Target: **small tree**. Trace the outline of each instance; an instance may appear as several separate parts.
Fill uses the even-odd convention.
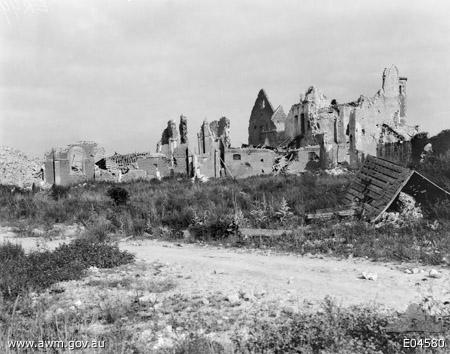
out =
[[[283,197],[282,199],[278,210],[275,214],[279,220],[283,223],[293,216],[293,214],[285,198]]]

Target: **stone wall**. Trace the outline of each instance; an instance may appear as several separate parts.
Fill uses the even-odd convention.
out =
[[[78,143],[69,145],[69,146],[63,149],[55,149],[45,155],[44,170],[44,179],[47,184],[67,185],[79,183],[85,181],[95,179],[95,162],[103,156],[104,150],[95,143],[91,142],[80,142]]]
[[[296,140],[297,147],[321,144],[321,156],[326,160],[321,163],[325,165],[347,162],[356,167],[361,163],[365,155],[374,155],[381,154],[398,162],[399,158],[409,162],[407,147],[394,152],[394,145],[409,140],[418,132],[406,124],[407,101],[406,90],[407,79],[399,76],[398,69],[394,66],[385,69],[382,76],[382,88],[372,97],[366,97],[362,96],[356,101],[343,104],[339,104],[334,100],[330,100],[315,87],[311,87],[300,98],[300,102],[293,105],[290,110],[286,120],[286,135]],[[384,126],[390,127],[393,133],[389,135],[384,133]],[[395,144],[384,149],[379,144]]]
[[[248,131],[249,135],[248,144],[251,146],[270,146],[275,147],[282,143],[286,140],[285,129],[285,124],[286,116],[281,105],[276,109],[274,109],[263,89],[262,88],[259,92],[251,112]]]
[[[225,150],[225,156],[226,174],[236,178],[242,178],[256,175],[267,174],[271,174],[275,159],[277,155],[274,151],[267,149],[243,148],[231,148]]]

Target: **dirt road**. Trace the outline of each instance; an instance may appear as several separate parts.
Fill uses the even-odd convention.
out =
[[[248,294],[263,294],[266,299],[300,307],[305,305],[305,301],[313,305],[322,300],[325,296],[330,295],[343,305],[375,302],[399,310],[404,310],[409,303],[419,301],[424,295],[431,294],[437,299],[450,300],[450,268],[436,267],[441,273],[441,278],[435,279],[427,276],[431,266],[417,266],[421,272],[414,274],[405,274],[404,268],[414,266],[389,263],[377,263],[362,259],[342,260],[327,257],[319,258],[308,256],[269,254],[261,252],[220,248],[193,244],[179,244],[157,241],[147,240],[136,242],[121,242],[119,247],[135,254],[137,258],[148,262],[159,261],[167,264],[168,275],[174,277],[178,284],[177,288],[180,292],[205,296],[219,291],[225,294],[244,292]],[[0,233],[0,243],[5,240],[13,240],[22,244],[27,249],[36,248],[39,238],[16,238],[10,233]],[[377,281],[361,279],[362,272],[377,274]],[[45,247],[52,248],[62,241],[53,241],[45,244]]]
[[[173,274],[179,278],[179,289],[186,292],[203,294],[218,291],[225,293],[241,291],[253,293],[264,293],[267,299],[278,299],[284,302],[302,304],[304,300],[316,303],[328,295],[333,297],[340,303],[344,305],[374,302],[399,310],[404,310],[410,302],[417,302],[426,294],[432,293],[437,299],[450,299],[450,269],[438,268],[442,276],[439,280],[428,277],[428,272],[432,267],[417,267],[423,272],[416,274],[408,274],[404,272],[405,265],[389,263],[377,263],[362,259],[350,260],[339,260],[327,257],[315,258],[311,256],[281,255],[274,254],[266,255],[262,253],[185,244],[177,244],[154,241],[145,241],[138,244],[128,243],[120,244],[122,248],[134,253],[142,260],[167,262],[171,267]],[[377,273],[377,281],[361,279],[361,272]]]

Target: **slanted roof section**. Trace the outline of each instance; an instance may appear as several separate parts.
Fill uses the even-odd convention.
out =
[[[360,203],[366,215],[369,219],[374,220],[391,205],[406,183],[413,173],[410,169],[397,165],[389,161],[368,155],[363,166],[357,175],[355,180],[351,185],[345,198],[346,203]]]
[[[271,120],[275,123],[285,123],[286,119],[286,115],[281,105],[279,105],[276,109],[272,115]]]
[[[421,207],[427,208],[431,204],[443,199],[450,199],[450,193],[437,185],[418,172],[393,163],[389,161],[368,155],[363,166],[357,175],[355,180],[351,185],[345,197],[345,203],[359,203],[368,218],[372,221],[376,221],[383,213],[389,209],[398,196],[402,191],[414,197]]]

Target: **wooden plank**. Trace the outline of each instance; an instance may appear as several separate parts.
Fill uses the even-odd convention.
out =
[[[354,203],[354,201],[352,197],[348,195],[347,194],[344,198],[344,203]]]
[[[353,208],[349,208],[351,209],[339,210],[335,210],[331,212],[321,212],[319,211],[315,213],[309,213],[306,215],[307,219],[328,219],[333,217],[334,216],[338,216],[345,217],[352,216],[356,214],[356,210]]]
[[[359,178],[360,183],[365,184],[373,184],[382,189],[385,190],[389,187],[390,183],[385,181],[384,182],[379,180],[379,179],[369,175],[364,175]]]
[[[375,222],[380,216],[380,215],[388,209],[397,196],[405,186],[408,182],[413,174],[416,173],[412,170],[409,170],[408,176],[406,177],[398,187],[396,191],[390,196],[390,200],[389,201],[380,212],[372,221],[373,222]]]
[[[365,196],[365,195],[359,192],[354,190],[355,189],[350,188],[347,192],[349,194],[359,199],[359,200],[363,200]]]
[[[340,216],[351,216],[356,215],[357,212],[356,211],[354,208],[350,208],[352,209],[341,210],[336,213]]]
[[[396,179],[404,172],[397,172],[376,164],[372,163],[368,163],[368,164],[364,166],[367,169],[372,171],[373,170],[375,171],[391,177]]]
[[[365,203],[364,202],[363,207],[364,209],[368,211],[371,215],[378,215],[380,211],[380,209],[378,208],[376,208],[369,204]]]
[[[364,193],[359,192],[356,190],[352,188],[350,188],[347,194],[351,197],[357,197],[360,202],[362,201],[366,201],[368,197],[369,198],[373,200],[377,200],[380,199],[380,196],[373,193],[374,192],[368,191]]]
[[[380,182],[389,183],[396,182],[399,178],[398,176],[396,177],[389,176],[382,173],[374,170],[370,170],[366,168],[363,168],[361,171],[364,176],[367,176],[378,179]]]
[[[356,189],[352,188],[351,190],[355,193],[355,192],[359,194],[357,195],[361,195],[363,196],[359,198],[363,200],[370,198],[374,200],[377,200],[381,198],[382,196],[378,195],[380,194],[375,194],[375,193],[369,190],[367,190],[363,192],[361,192]]]
[[[382,173],[393,178],[397,178],[398,176],[401,172],[394,171],[384,167],[385,166],[378,165],[372,162],[367,162],[369,163],[364,164],[362,168],[366,170],[374,171]]]
[[[408,169],[391,162],[378,158],[369,155],[366,160],[367,161],[371,163],[376,163],[374,164],[380,165],[387,168],[400,173],[403,172],[408,171]]]
[[[381,195],[385,193],[385,191],[384,189],[379,187],[374,184],[365,184],[359,181],[355,181],[352,185],[353,188],[361,192],[365,191],[366,190],[370,190],[375,193],[381,196]]]

